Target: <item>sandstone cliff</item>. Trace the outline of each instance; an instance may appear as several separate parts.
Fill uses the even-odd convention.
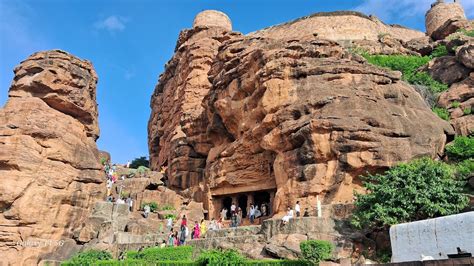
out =
[[[182,31],[175,54],[169,63],[156,88],[151,103],[152,112],[149,124],[149,144],[153,169],[167,164],[170,186],[185,190],[197,200],[202,201],[212,217],[216,217],[227,196],[240,201],[240,196],[244,194],[248,205],[254,200],[255,192],[267,192],[274,212],[282,212],[299,199],[306,206],[314,206],[318,195],[327,203],[352,202],[353,190],[361,187],[358,175],[383,170],[399,162],[422,156],[436,157],[442,153],[448,136],[454,134],[451,126],[437,117],[412,87],[400,80],[400,73],[383,70],[365,63],[363,59],[353,55],[335,42],[299,31],[293,26],[297,23],[312,25],[320,16],[313,16],[274,28],[279,34],[273,33],[272,28],[247,35],[229,32],[229,21],[222,18],[221,14],[212,17],[212,11],[207,11],[206,18],[213,22],[206,26],[204,19],[192,29]],[[416,32],[408,38],[425,36]],[[370,31],[371,37],[381,31]],[[345,36],[356,40],[358,36]]]
[[[8,102],[0,112],[0,252],[2,265],[35,265],[41,257],[62,245],[74,245],[75,241],[71,239],[74,230],[79,228],[84,219],[88,216],[91,205],[105,193],[95,140],[100,136],[97,120],[96,87],[97,76],[91,64],[62,51],[56,50],[36,53],[20,64],[15,70],[15,76],[10,89]]]

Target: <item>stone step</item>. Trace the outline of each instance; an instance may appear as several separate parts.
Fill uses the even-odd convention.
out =
[[[117,232],[115,236],[115,243],[120,244],[133,244],[154,243],[161,243],[164,239],[166,242],[168,235],[169,234],[134,234],[126,232]]]
[[[241,245],[246,244],[264,243],[265,239],[263,235],[257,234],[255,235],[232,236],[226,237],[215,237],[211,238],[193,239],[186,242],[187,245],[193,246],[199,249],[208,249],[221,248],[227,245],[231,246],[235,244]]]
[[[254,225],[252,226],[242,226],[234,228],[225,228],[217,230],[210,230],[206,232],[206,238],[230,237],[235,236],[244,236],[255,235],[259,233],[261,229],[261,225]]]

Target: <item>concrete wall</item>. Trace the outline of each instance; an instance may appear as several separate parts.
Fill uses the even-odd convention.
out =
[[[457,253],[457,247],[474,254],[474,211],[465,213],[420,221],[395,225],[390,228],[390,235],[392,250],[392,262],[417,261],[422,259],[421,255],[430,256],[434,259],[446,259],[448,254],[453,254]]]

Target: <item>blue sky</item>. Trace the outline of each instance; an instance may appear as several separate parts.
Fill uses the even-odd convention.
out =
[[[42,50],[61,49],[92,62],[99,76],[98,91],[100,138],[98,142],[99,148],[110,152],[114,162],[124,162],[142,155],[148,155],[147,140],[147,123],[150,112],[149,103],[152,92],[165,63],[170,59],[180,30],[191,27],[194,16],[202,10],[213,9],[223,11],[231,18],[234,30],[246,33],[265,27],[284,22],[321,11],[356,10],[369,14],[375,14],[385,22],[399,24],[424,31],[424,14],[434,0],[359,0],[355,1],[291,0],[286,1],[270,0],[266,1],[246,0],[182,0],[67,0],[0,0],[0,107],[6,102],[8,89],[13,77],[13,68],[34,52]],[[470,19],[474,16],[474,1],[467,1],[462,2]]]

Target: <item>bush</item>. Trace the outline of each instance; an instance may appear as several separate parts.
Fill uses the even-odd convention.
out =
[[[434,107],[432,110],[437,116],[444,120],[449,121],[450,117],[449,111],[447,109],[438,107]]]
[[[149,167],[149,161],[146,156],[141,156],[143,157],[140,157],[133,159],[130,165],[130,168],[132,168],[136,169],[141,166],[148,167]]]
[[[192,259],[193,248],[190,246],[180,246],[176,247],[167,247],[161,248],[157,247],[147,248],[139,252],[135,251],[128,251],[126,254],[127,259],[138,259],[146,261],[191,261]]]
[[[460,102],[456,101],[454,101],[451,103],[451,107],[454,108],[458,108],[460,106]]]
[[[362,54],[371,64],[399,71],[403,74],[402,78],[411,84],[418,85],[423,85],[429,87],[431,91],[436,93],[444,91],[448,89],[448,86],[433,79],[428,73],[424,72],[419,72],[418,69],[424,65],[426,65],[432,58],[427,56],[422,57],[418,56],[390,55],[374,55]]]
[[[114,260],[104,261],[100,261],[96,263],[94,263],[94,266],[96,265],[105,266],[143,266],[147,265],[166,266],[201,266],[199,263],[191,261],[158,261],[148,262],[143,260],[127,259],[126,260],[120,261]]]
[[[466,115],[470,115],[472,112],[472,108],[466,108],[463,110],[463,114]]]
[[[449,159],[455,161],[460,161],[474,158],[474,137],[459,136],[454,139],[454,142],[446,146],[446,152],[448,156]]]
[[[460,32],[464,35],[470,37],[474,37],[474,30],[469,30],[469,31],[465,29],[461,29],[457,31]]]
[[[159,210],[165,211],[168,210],[175,210],[174,206],[170,205],[164,205],[160,207],[159,206]]]
[[[308,240],[300,243],[300,248],[304,259],[316,264],[317,264],[321,261],[323,261],[331,258],[331,255],[333,247],[331,243],[329,241],[321,240]]]
[[[307,261],[301,260],[278,260],[266,259],[264,260],[247,260],[242,264],[245,265],[264,266],[269,266],[273,265],[278,266],[306,266],[313,265]]]
[[[431,54],[431,56],[432,58],[445,56],[448,55],[448,51],[446,46],[444,45],[440,45],[436,47]]]
[[[74,256],[70,259],[60,264],[63,265],[87,265],[95,263],[102,260],[111,260],[112,256],[109,252],[105,251],[97,250],[87,250],[89,251],[80,252]]]
[[[359,228],[367,227],[371,228],[384,227],[395,224],[454,214],[458,213],[468,205],[468,198],[462,192],[464,182],[455,180],[452,167],[442,162],[434,161],[428,158],[422,158],[406,163],[402,163],[390,169],[383,174],[369,175],[365,179],[369,182],[362,182],[369,194],[356,194],[355,208],[352,218],[352,224]]]
[[[474,158],[472,159],[468,159],[460,162],[455,165],[456,177],[460,180],[467,180],[470,176],[471,173],[474,173]]]
[[[143,202],[141,205],[141,210],[144,210],[144,207],[147,205],[151,206],[150,207],[150,211],[152,212],[156,212],[154,211],[158,210],[158,204],[155,202]]]
[[[177,216],[173,214],[167,214],[163,217],[166,219],[172,218],[172,220],[177,220]]]
[[[199,256],[197,261],[202,265],[208,265],[212,266],[223,265],[239,265],[244,263],[245,259],[238,251],[230,249],[226,250],[219,250],[213,249],[215,250],[209,250],[202,252]]]

